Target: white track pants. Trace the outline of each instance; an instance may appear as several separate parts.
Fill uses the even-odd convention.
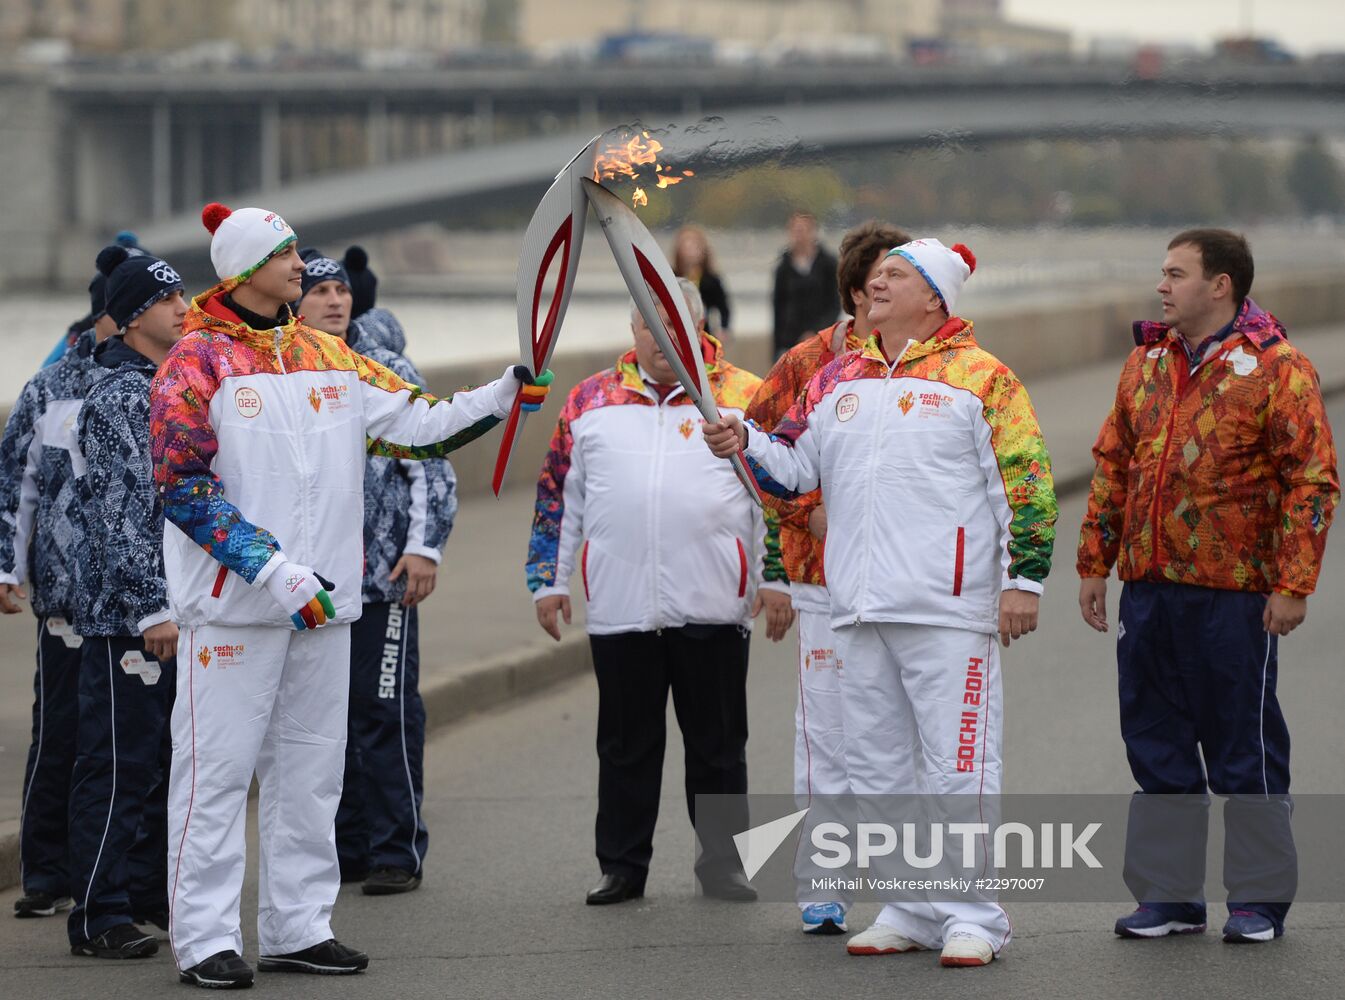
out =
[[[796,728],[794,774],[794,793],[802,809],[810,804],[812,796],[840,796],[850,791],[845,758],[845,739],[841,693],[844,672],[843,633],[834,633],[830,626],[830,601],[826,587],[791,582],[791,598],[798,615],[798,695],[795,718]],[[848,906],[848,901],[819,897],[801,884],[799,891],[800,908],[815,902],[839,901]],[[806,824],[799,842],[801,850],[808,841]]]
[[[179,645],[178,695],[172,718],[173,756],[169,794],[169,852],[170,940],[179,969],[187,968],[224,949],[242,953],[239,908],[245,865],[245,824],[249,787],[255,769],[260,786],[259,815],[260,866],[258,932],[261,955],[290,954],[332,937],[329,920],[340,883],[333,823],[342,788],[349,690],[349,625],[329,625],[314,631],[299,632],[279,627],[234,628],[208,626],[182,630]]]
[[[936,626],[884,623],[847,627],[844,688],[847,771],[855,795],[909,795],[913,794],[997,796],[1001,789],[1002,693],[997,637],[980,632]],[[996,952],[1009,940],[1011,929],[1005,912],[995,902],[899,902],[885,906],[876,920],[927,948],[939,948],[954,930],[972,932],[989,942]]]

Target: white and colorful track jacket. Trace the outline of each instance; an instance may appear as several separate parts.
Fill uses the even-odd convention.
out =
[[[542,468],[527,565],[527,583],[536,601],[548,595],[570,595],[576,573],[586,600],[587,630],[592,634],[650,631],[693,623],[750,625],[752,605],[759,585],[788,593],[788,582],[779,558],[778,524],[772,516],[769,528],[728,464],[712,457],[701,438],[702,417],[678,385],[663,402],[644,382],[632,350],[613,368],[586,378],[568,396]],[[724,361],[717,340],[703,339],[710,385],[720,408],[742,415],[761,379]]]
[[[294,319],[267,331],[248,327],[220,300],[232,287],[226,282],[195,298],[184,324],[184,335],[157,374],[151,394],[151,438],[156,480],[162,495],[166,521],[164,555],[173,619],[182,625],[290,625],[290,619],[260,584],[286,559],[308,566],[333,582],[337,623],[360,617],[365,453],[401,459],[440,457],[483,434],[506,416],[518,385],[504,380],[441,399],[423,393],[383,366],[354,352],[340,339],[302,325]]]
[[[787,498],[821,487],[829,520],[823,559],[834,627],[870,622],[905,622],[996,632],[999,600],[1002,589],[1040,591],[1049,570],[1057,511],[1048,455],[1027,392],[1010,370],[976,343],[971,323],[954,317],[929,339],[911,345],[890,365],[874,337],[860,351],[840,356],[812,377],[803,395],[770,434],[749,430],[746,452],[763,491]]]

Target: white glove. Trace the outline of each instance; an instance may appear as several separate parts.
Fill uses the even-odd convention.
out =
[[[314,629],[324,624],[335,616],[334,606],[329,592],[335,589],[333,584],[323,578],[310,568],[287,560],[280,564],[266,579],[265,586],[272,597],[290,617],[296,630]]]

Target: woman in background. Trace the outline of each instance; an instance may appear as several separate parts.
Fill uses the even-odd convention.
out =
[[[696,284],[705,306],[705,315],[708,331],[723,341],[730,328],[730,304],[722,280],[715,267],[713,253],[704,230],[694,225],[685,225],[677,231],[674,243],[673,269],[676,276],[687,278]]]

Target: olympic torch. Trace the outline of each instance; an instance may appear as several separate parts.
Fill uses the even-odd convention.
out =
[[[721,419],[706,375],[699,334],[692,322],[685,301],[671,267],[652,235],[625,202],[591,179],[583,178],[582,188],[591,203],[634,302],[686,393],[707,421],[716,423]],[[756,504],[762,505],[757,485],[740,454],[730,458],[734,470]],[[659,313],[660,304],[669,319],[666,327]]]
[[[599,136],[595,136],[558,174],[538,206],[526,230],[516,273],[516,304],[521,362],[536,376],[547,370],[571,296],[584,236],[588,205],[580,182],[593,174],[595,151]],[[492,482],[494,494],[499,495],[517,438],[526,419],[521,392],[515,399],[504,428]],[[559,257],[549,308],[542,318],[541,312],[546,274]]]

